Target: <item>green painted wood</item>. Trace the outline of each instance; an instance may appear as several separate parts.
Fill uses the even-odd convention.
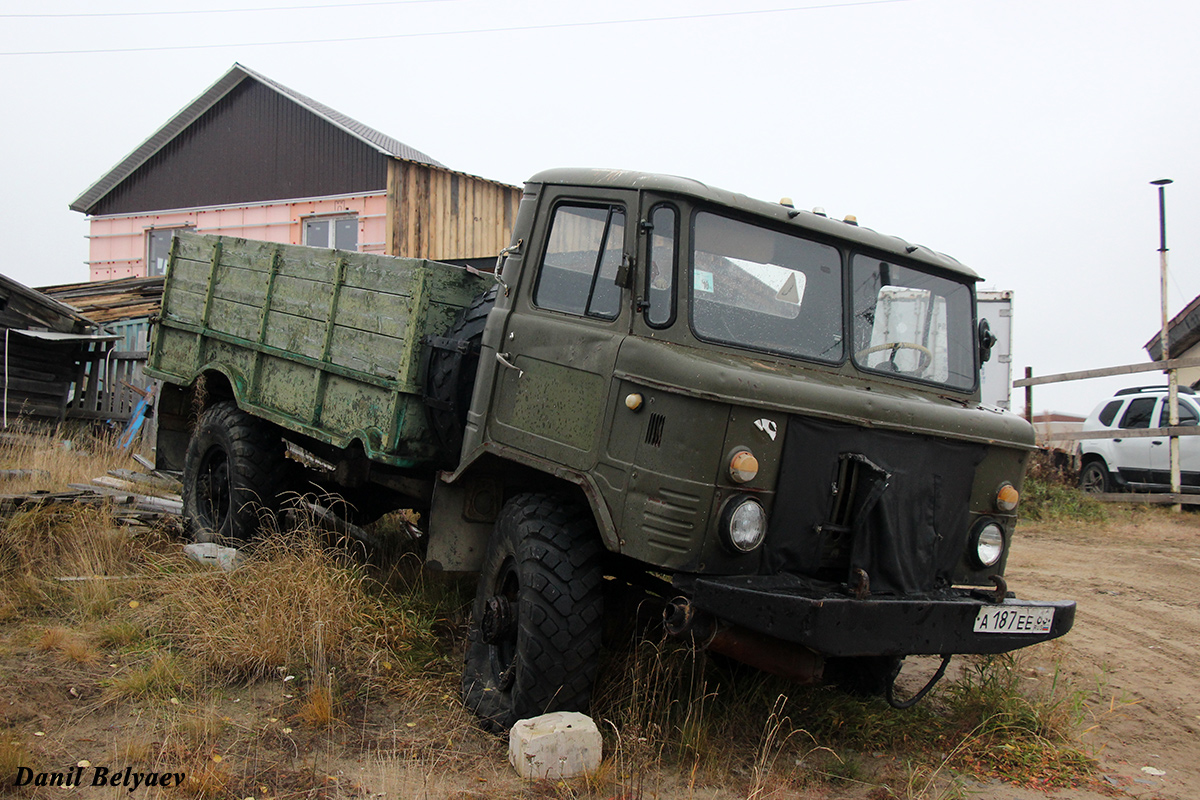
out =
[[[222,247],[222,243],[219,239],[212,243],[211,256],[211,262],[201,320],[201,328],[207,328],[210,315],[214,291],[216,282],[217,268],[220,262]],[[201,334],[197,334],[196,349],[197,354],[203,351]],[[197,363],[197,370],[201,365]]]
[[[332,323],[338,320],[338,308],[344,285],[347,258],[343,257],[338,260],[337,280],[331,294],[329,311],[326,318],[330,323],[325,325],[325,336],[321,358],[322,364],[329,364],[331,360],[330,354],[337,325]],[[328,375],[327,370],[321,369],[317,377],[316,399],[312,405],[311,418],[312,425],[319,425],[322,421],[322,412],[325,393],[326,380]]]
[[[422,336],[444,333],[459,310],[490,285],[490,278],[437,262],[184,233],[176,236],[164,297],[164,312],[155,333],[155,352],[149,370],[156,378],[189,385],[203,369],[216,369],[228,376],[242,405],[263,418],[342,448],[358,438],[371,458],[400,466],[424,465],[441,457],[426,422],[420,384]]]
[[[279,247],[272,248],[271,265],[265,295],[262,302],[259,318],[259,334],[257,340],[259,344],[265,343],[265,339],[270,310],[272,306],[274,290],[280,267],[281,259]],[[262,358],[261,351],[255,350],[254,368],[250,388],[250,396],[256,396],[261,380]]]

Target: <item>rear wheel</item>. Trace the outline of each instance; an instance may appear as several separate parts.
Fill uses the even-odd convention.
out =
[[[503,732],[521,719],[553,711],[586,711],[596,674],[603,629],[603,550],[589,510],[548,495],[526,494],[510,499],[500,514],[487,549],[474,603],[462,681],[464,703],[493,732]]]
[[[1110,491],[1110,481],[1106,465],[1101,461],[1091,461],[1084,466],[1080,473],[1079,486],[1083,492],[1091,494],[1098,494]]]
[[[285,472],[283,441],[271,426],[239,409],[234,401],[222,401],[205,410],[190,438],[185,458],[182,495],[186,534],[195,541],[248,541],[256,536],[264,519],[278,508],[278,497],[285,484],[283,476]]]

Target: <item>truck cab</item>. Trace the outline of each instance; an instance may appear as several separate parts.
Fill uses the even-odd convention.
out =
[[[1024,419],[980,405],[979,370],[994,339],[976,317],[975,273],[948,256],[824,215],[748,198],[686,179],[621,171],[566,169],[538,173],[526,184],[513,241],[497,273],[498,293],[482,336],[478,377],[464,429],[462,461],[445,479],[450,483],[488,472],[519,486],[521,471],[558,483],[591,520],[609,558],[670,580],[667,628],[794,678],[820,677],[824,667],[888,689],[903,655],[1001,652],[1059,636],[1072,626],[1074,602],[1028,603],[1011,597],[1002,576],[1016,524],[1020,487],[1035,435]],[[492,665],[464,678],[469,705],[472,680],[502,693],[506,669],[520,665],[518,639],[527,635],[514,624],[503,637],[476,637]],[[521,598],[488,547],[476,610],[485,630],[496,627],[487,610]]]

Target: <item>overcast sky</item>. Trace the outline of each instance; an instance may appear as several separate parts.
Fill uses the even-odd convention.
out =
[[[985,277],[984,288],[1014,290],[1014,378],[1027,364],[1040,374],[1146,361],[1143,345],[1160,325],[1157,195],[1149,181],[1168,176],[1169,313],[1175,314],[1200,292],[1200,203],[1199,2],[1184,0],[610,0],[603,3],[519,0],[422,0],[344,3],[327,0],[238,0],[198,0],[0,1],[1,217],[8,232],[0,272],[31,286],[87,280],[87,222],[67,205],[237,61],[427,153],[453,169],[515,184],[549,166],[604,166],[674,173],[771,201],[789,195],[798,206],[857,216],[861,224],[951,254]],[[1161,379],[1153,375],[1038,388],[1034,407],[1084,413],[1118,386]]]

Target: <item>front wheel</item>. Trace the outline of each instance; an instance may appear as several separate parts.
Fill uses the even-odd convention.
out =
[[[462,682],[463,700],[489,730],[503,733],[519,720],[554,711],[586,711],[596,675],[603,628],[603,549],[589,510],[548,494],[522,494],[508,501],[501,512],[488,545],[472,611]]]
[[[1100,461],[1091,461],[1082,468],[1079,480],[1079,486],[1082,491],[1089,494],[1098,494],[1110,491],[1110,482],[1107,469],[1104,463]]]

